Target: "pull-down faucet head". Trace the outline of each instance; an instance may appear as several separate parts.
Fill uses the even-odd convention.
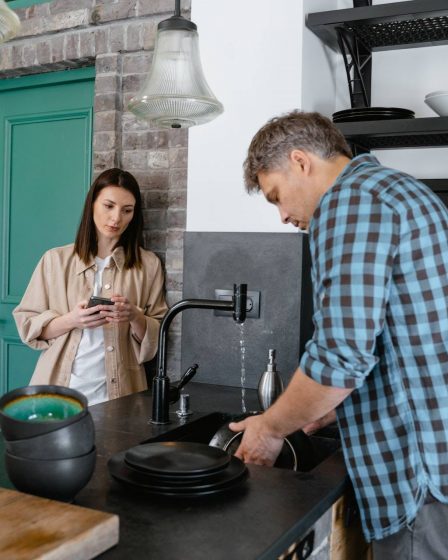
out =
[[[240,324],[244,323],[246,318],[247,304],[247,284],[239,284],[241,285],[234,284],[234,294],[233,298],[234,306],[233,317],[236,322]]]

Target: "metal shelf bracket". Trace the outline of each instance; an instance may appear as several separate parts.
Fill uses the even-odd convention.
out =
[[[363,107],[370,107],[371,103],[371,83],[372,55],[371,51],[362,45],[353,32],[340,26],[336,28],[338,44],[342,54],[347,77],[351,106],[352,108]]]

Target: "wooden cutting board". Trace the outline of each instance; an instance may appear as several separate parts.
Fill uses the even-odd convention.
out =
[[[0,558],[11,560],[90,560],[119,542],[119,520],[118,516],[74,505],[38,497],[16,491],[0,488]]]

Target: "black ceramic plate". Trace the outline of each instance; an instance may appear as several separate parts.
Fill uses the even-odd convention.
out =
[[[368,114],[360,114],[349,117],[349,116],[345,117],[333,118],[333,123],[354,122],[368,121],[381,120],[387,120],[398,119],[402,120],[407,119],[412,119],[415,117],[411,116],[388,114],[376,114],[370,113]]]
[[[179,487],[193,487],[204,484],[211,484],[215,482],[219,482],[225,469],[209,474],[204,474],[186,477],[174,476],[172,477],[162,476],[139,469],[128,464],[124,458],[124,463],[127,468],[139,475],[144,477],[146,481],[150,484],[158,486],[161,485],[174,488]]]
[[[211,473],[201,473],[190,475],[169,475],[153,472],[130,464],[125,457],[124,461],[127,466],[133,470],[144,474],[148,477],[155,478],[159,482],[163,481],[163,483],[172,484],[196,484],[198,480],[214,480],[215,477],[220,475],[222,472],[228,465],[216,471],[212,471]]]
[[[125,451],[125,462],[134,467],[147,472],[152,475],[173,477],[180,476],[184,477],[209,474],[225,469],[229,465],[230,457],[225,451],[211,447],[206,444],[189,442],[156,442],[137,446]]]
[[[403,108],[389,107],[360,107],[358,108],[352,108],[338,111],[333,113],[333,117],[346,116],[354,115],[358,113],[383,112],[398,114],[414,115],[414,112],[411,110]]]
[[[166,483],[165,479],[161,479],[157,483],[157,477],[151,476],[135,470],[129,467],[126,463],[124,459],[126,452],[120,452],[112,457],[108,462],[109,471],[112,477],[120,482],[143,490],[152,494],[167,496],[192,497],[215,494],[229,490],[233,488],[247,477],[248,473],[246,465],[240,460],[234,457],[229,458],[230,462],[227,468],[223,470],[215,480],[211,481],[199,479],[196,484],[180,485],[172,486]]]
[[[351,122],[371,120],[398,119],[414,118],[414,112],[406,109],[396,108],[369,107],[365,108],[357,108],[340,111],[333,114],[333,122]]]

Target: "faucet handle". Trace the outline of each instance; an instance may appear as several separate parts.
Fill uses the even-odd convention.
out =
[[[178,401],[180,396],[180,392],[183,387],[194,377],[198,368],[198,364],[194,364],[186,370],[182,376],[178,384],[176,385],[171,385],[169,388],[169,399],[170,405]]]
[[[179,383],[177,387],[179,391],[194,377],[198,368],[198,364],[194,364],[186,370],[181,378]]]

